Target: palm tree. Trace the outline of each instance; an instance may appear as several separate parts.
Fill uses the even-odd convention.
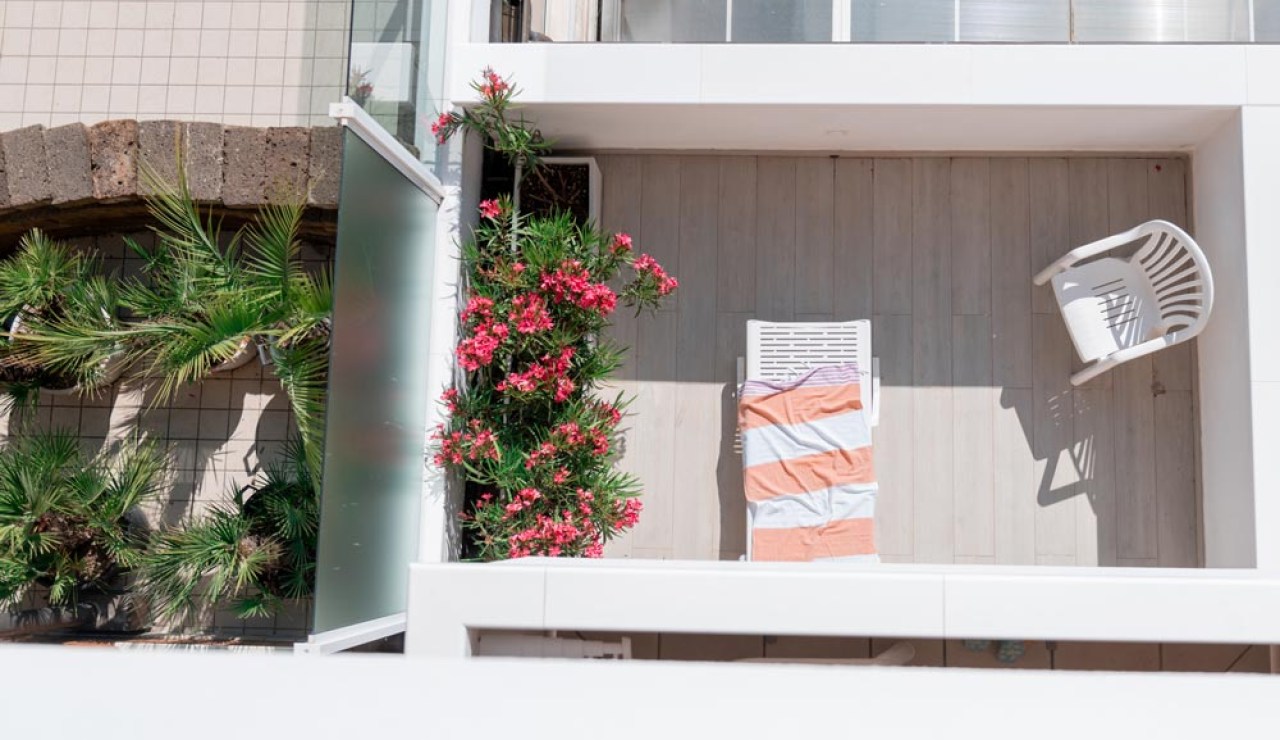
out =
[[[119,364],[114,358],[121,350],[116,341],[105,335],[118,327],[117,315],[119,300],[116,281],[101,274],[99,261],[86,256],[34,229],[23,236],[15,253],[0,263],[0,316],[5,334],[0,343],[0,383],[8,400],[22,407],[35,401],[39,388],[73,388],[90,390],[112,381]],[[89,340],[63,347],[57,354],[48,354],[28,339],[56,332],[66,323],[93,334]]]
[[[134,509],[157,492],[168,464],[167,457],[154,443],[136,441],[123,445],[118,452],[90,457],[84,453],[77,438],[68,434],[48,432],[12,438],[0,452],[0,606],[13,607],[35,590],[47,588],[49,602],[57,607],[76,604],[82,591],[107,587],[119,576],[140,564],[146,541],[145,533],[134,516]]]
[[[143,277],[124,281],[119,290],[119,302],[133,314],[123,327],[106,331],[70,316],[22,337],[31,348],[31,360],[59,368],[92,351],[100,352],[104,342],[122,345],[134,367],[147,375],[161,378],[157,404],[170,399],[183,385],[199,382],[244,351],[247,342],[254,342],[272,363],[294,413],[313,478],[319,479],[323,453],[323,424],[332,306],[332,285],[328,270],[308,272],[300,257],[299,227],[304,207],[300,201],[264,207],[250,225],[235,232],[223,247],[219,222],[199,211],[182,176],[175,185],[160,181],[153,173],[144,172],[153,193],[147,207],[155,222],[156,247],[148,249],[131,240],[127,246],[144,260]]]
[[[269,467],[261,484],[240,489],[234,495],[232,505],[215,508],[195,523],[156,535],[143,559],[141,587],[161,615],[171,618],[193,609],[230,602],[239,618],[272,615],[286,601],[308,597],[313,591],[319,511],[317,486],[298,439],[287,445],[284,462]]]

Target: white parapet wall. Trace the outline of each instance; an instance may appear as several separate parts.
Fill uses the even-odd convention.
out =
[[[132,740],[225,740],[227,722],[199,720],[209,712],[209,693],[197,687],[236,687],[236,721],[266,737],[339,738],[606,738],[610,740],[701,737],[726,738],[945,737],[1021,738],[1144,737],[1228,738],[1265,735],[1263,729],[1280,724],[1276,677],[1251,675],[1161,674],[671,663],[643,661],[484,660],[431,660],[382,655],[343,655],[322,659],[274,655],[154,653],[72,648],[0,647],[0,692],[8,706],[23,708],[6,714],[6,737],[128,737]],[[63,692],[49,691],[70,676],[108,676],[69,705]],[[147,685],[145,706],[138,702],[139,685]]]
[[[1237,112],[1199,145],[1193,154],[1192,179],[1194,228],[1214,271],[1216,301],[1210,324],[1198,340],[1199,403],[1205,564],[1210,567],[1251,567],[1257,564],[1256,529],[1248,524],[1255,521],[1253,450],[1251,442],[1250,314],[1246,257],[1245,201],[1241,117]]]
[[[473,654],[475,631],[485,629],[817,636],[917,637],[941,639],[988,638],[1154,642],[1280,643],[1280,578],[1249,569],[1231,570],[949,565],[854,565],[701,561],[583,560],[536,558],[497,564],[421,564],[412,566],[406,652],[415,655],[455,659]]]

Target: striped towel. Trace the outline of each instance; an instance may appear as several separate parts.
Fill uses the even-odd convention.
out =
[[[844,560],[878,562],[874,541],[874,512],[877,489],[868,419],[862,408],[857,365],[848,364],[819,367],[792,381],[747,380],[740,392],[739,423],[742,434],[745,492],[752,515],[752,559],[781,561]]]

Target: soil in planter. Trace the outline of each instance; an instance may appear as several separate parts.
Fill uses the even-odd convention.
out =
[[[47,371],[42,368],[35,368],[9,361],[0,354],[0,387],[11,383],[34,384],[41,388],[51,390],[65,390],[75,387],[76,383],[75,378],[61,375]]]

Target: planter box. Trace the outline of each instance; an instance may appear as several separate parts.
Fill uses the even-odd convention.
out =
[[[602,186],[600,169],[594,157],[566,157],[552,156],[543,159],[544,165],[538,175],[526,175],[521,183],[521,209],[526,213],[534,215],[548,215],[558,210],[571,212],[580,223],[589,223],[599,224]]]

